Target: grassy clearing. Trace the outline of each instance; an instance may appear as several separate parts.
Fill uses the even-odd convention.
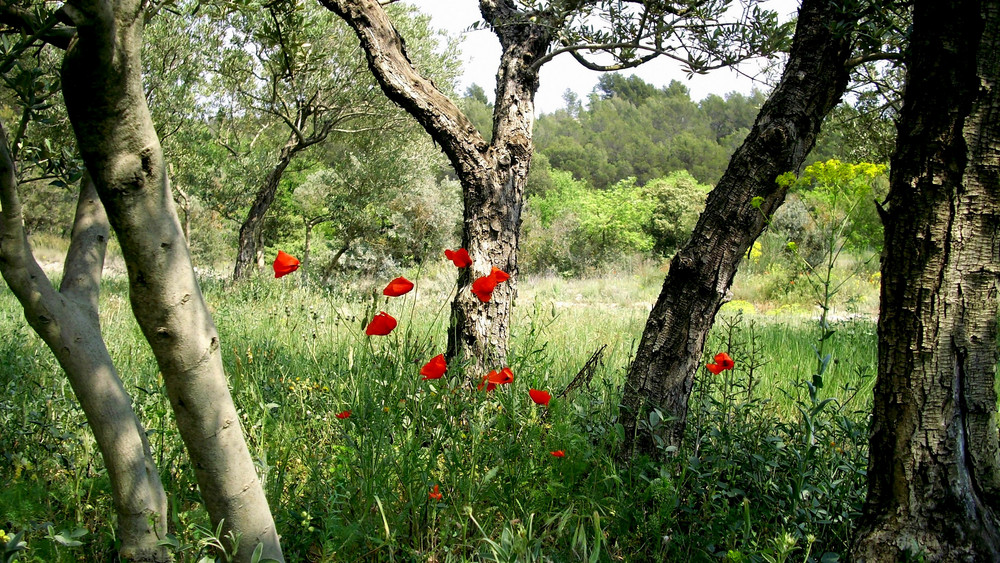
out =
[[[516,380],[490,394],[465,389],[463,366],[452,366],[441,381],[420,382],[419,367],[443,348],[454,271],[443,269],[420,273],[416,292],[389,302],[375,292],[385,281],[361,281],[323,291],[297,285],[297,279],[261,279],[235,287],[207,279],[203,286],[220,331],[224,360],[237,405],[290,561],[640,560],[778,560],[843,553],[864,485],[866,418],[874,361],[874,323],[867,318],[839,321],[826,387],[818,398],[796,383],[809,378],[817,364],[811,345],[819,330],[802,314],[760,314],[738,303],[725,308],[705,352],[730,351],[738,368],[715,377],[700,369],[694,393],[689,436],[681,455],[662,463],[642,461],[627,469],[612,461],[621,434],[615,420],[624,373],[664,274],[652,266],[587,280],[528,279],[521,282],[511,361]],[[53,357],[27,326],[11,293],[0,291],[0,329],[9,336],[0,343],[0,452],[0,526],[7,535],[24,530],[28,550],[18,553],[25,561],[112,561],[115,544],[106,476],[83,417]],[[106,339],[149,432],[171,503],[171,532],[179,560],[196,561],[212,538],[153,360],[129,311],[124,279],[107,280],[101,306]],[[608,345],[591,386],[541,408],[527,399],[529,387],[560,392],[599,346]],[[364,322],[380,309],[398,317],[400,325],[389,337],[364,337]],[[60,541],[79,528],[78,546]],[[756,310],[778,310],[773,304],[747,302]],[[438,484],[441,500],[427,495]]]

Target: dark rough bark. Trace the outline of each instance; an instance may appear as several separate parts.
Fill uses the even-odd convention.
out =
[[[166,549],[157,545],[166,533],[168,507],[165,493],[149,448],[145,430],[132,409],[132,402],[118,375],[101,334],[98,312],[99,287],[109,230],[108,221],[89,176],[83,178],[62,282],[57,292],[34,259],[22,225],[22,214],[16,191],[14,168],[4,130],[0,127],[0,272],[23,307],[26,320],[52,351],[66,374],[88,422],[107,470],[117,522],[116,532],[121,544],[119,555],[125,561],[164,562],[172,560]]]
[[[64,8],[75,24],[79,35],[67,51],[62,70],[63,94],[81,153],[119,240],[128,271],[132,310],[156,358],[179,430],[192,461],[202,498],[214,525],[224,520],[223,530],[241,536],[236,561],[249,561],[255,547],[263,543],[263,557],[283,560],[275,527],[239,422],[222,367],[219,336],[199,288],[166,177],[163,155],[146,103],[141,78],[142,3],[137,0],[73,0]]]
[[[258,253],[263,251],[260,242],[262,225],[268,210],[274,201],[281,178],[294,155],[305,147],[300,147],[297,137],[293,134],[281,151],[277,162],[265,178],[258,190],[253,203],[240,229],[238,243],[238,248],[233,278],[237,280],[246,279],[256,268],[258,261]]]
[[[996,510],[1000,505],[1000,472],[994,384],[997,358],[997,295],[1000,260],[1000,94],[1000,5],[996,1],[915,1],[908,77],[892,168],[885,225],[879,341],[879,361],[870,446],[868,498],[852,555],[856,561],[895,561],[910,557],[931,561],[1000,561],[1000,538]]]
[[[463,243],[474,263],[459,274],[459,290],[452,308],[452,329],[449,334],[449,356],[474,360],[481,368],[502,366],[508,353],[509,326],[512,304],[516,295],[517,271],[516,252],[524,190],[532,153],[533,99],[538,86],[537,70],[531,66],[545,55],[553,39],[550,28],[525,21],[512,2],[505,0],[482,0],[480,4],[484,19],[492,25],[501,43],[503,52],[499,70],[492,141],[487,143],[466,116],[428,80],[415,70],[406,55],[402,39],[376,0],[321,0],[324,5],[345,20],[359,37],[370,67],[387,96],[416,118],[448,156],[462,184],[464,199]],[[490,302],[482,304],[469,290],[477,277],[488,275],[494,266],[512,275],[511,279],[497,287]]]
[[[814,143],[823,119],[839,100],[848,82],[847,61],[851,53],[852,21],[844,21],[837,3],[820,0],[803,0],[789,58],[780,83],[763,106],[745,143],[735,152],[723,177],[710,194],[689,242],[674,257],[659,296],[650,315],[624,388],[621,420],[627,432],[620,457],[628,460],[636,451],[655,455],[657,445],[678,446],[684,433],[689,395],[702,355],[705,338],[733,280],[741,257],[765,227],[764,213],[770,216],[783,201],[787,191],[775,183],[777,175],[798,169]],[[669,418],[652,431],[640,422],[653,407]],[[764,198],[759,210],[751,204],[755,197]]]

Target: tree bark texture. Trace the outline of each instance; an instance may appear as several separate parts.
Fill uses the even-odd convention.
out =
[[[417,119],[449,158],[462,185],[464,205],[462,242],[474,264],[459,273],[459,290],[453,303],[448,348],[448,357],[473,360],[478,370],[502,366],[509,350],[509,335],[512,305],[517,291],[517,250],[524,190],[533,149],[532,140],[534,106],[533,99],[538,87],[537,71],[531,65],[546,54],[553,39],[550,28],[527,23],[509,0],[481,0],[480,5],[484,19],[491,24],[501,43],[502,51],[494,111],[494,136],[489,144],[456,105],[416,71],[406,54],[402,39],[377,0],[320,0],[325,6],[345,20],[359,37],[370,67],[387,96]],[[490,274],[492,266],[511,274],[510,281],[498,285],[489,303],[482,302],[470,292],[474,279]]]
[[[121,542],[120,557],[125,561],[164,562],[172,560],[165,548],[157,545],[167,531],[167,499],[151,454],[145,430],[133,411],[131,398],[123,386],[102,337],[98,313],[99,286],[109,232],[108,220],[89,175],[84,174],[60,289],[56,291],[33,257],[23,226],[21,207],[17,196],[14,169],[5,133],[0,125],[0,272],[22,305],[27,321],[53,352],[68,378],[87,419],[108,472],[117,523],[116,533]]]
[[[290,139],[281,149],[278,161],[265,178],[258,190],[253,203],[240,229],[237,254],[233,277],[236,280],[246,279],[257,267],[257,253],[264,251],[260,243],[262,226],[267,212],[274,201],[282,175],[296,153],[301,149],[298,144],[296,135],[292,134]]]
[[[779,84],[761,109],[756,121],[744,144],[735,152],[724,175],[709,196],[689,242],[674,256],[660,294],[648,319],[635,358],[629,370],[623,392],[621,419],[626,434],[620,458],[627,459],[637,452],[655,454],[658,446],[679,446],[684,433],[689,398],[707,334],[736,273],[739,261],[766,225],[765,215],[770,217],[783,201],[787,192],[774,181],[778,175],[798,169],[814,144],[823,119],[841,98],[849,79],[846,63],[851,53],[853,21],[844,21],[839,4],[822,0],[803,0],[788,62]],[[653,408],[659,409],[666,419],[656,427],[642,423]],[[764,199],[758,209],[752,203],[756,196]]]
[[[914,3],[913,33],[908,55],[908,75],[892,167],[885,227],[878,362],[870,445],[868,497],[852,556],[857,561],[895,561],[909,558],[930,561],[1000,561],[1000,535],[996,511],[1000,505],[1000,460],[996,419],[997,295],[1000,264],[1000,2],[963,0],[945,2],[922,0]]]
[[[65,103],[84,159],[120,243],[128,271],[133,312],[157,360],[181,435],[190,456],[202,497],[214,525],[224,520],[223,530],[240,535],[237,561],[249,561],[256,544],[264,544],[263,557],[283,560],[274,523],[254,467],[224,375],[217,332],[198,285],[168,185],[162,152],[145,100],[141,79],[140,49],[142,36],[143,4],[137,0],[73,0],[64,8],[78,28],[78,38],[67,51],[62,70]]]

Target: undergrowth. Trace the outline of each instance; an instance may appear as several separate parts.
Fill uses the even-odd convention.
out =
[[[345,287],[334,292],[295,287],[286,280],[255,280],[235,287],[207,280],[204,288],[218,325],[233,395],[289,561],[787,561],[832,560],[845,551],[863,495],[874,332],[871,320],[833,322],[832,358],[823,390],[810,389],[815,325],[771,317],[727,313],[708,339],[706,358],[725,350],[736,360],[736,369],[714,376],[702,367],[697,375],[685,441],[679,450],[624,466],[614,461],[622,430],[616,420],[622,380],[647,312],[628,307],[581,310],[536,295],[518,308],[510,366],[516,379],[490,393],[467,388],[465,366],[452,365],[442,380],[420,381],[419,367],[443,350],[449,288],[430,286],[393,301]],[[0,524],[5,561],[115,561],[116,547],[107,475],[84,418],[52,355],[26,325],[16,301],[4,290],[0,299],[0,387]],[[155,365],[130,314],[123,280],[106,281],[102,303],[105,338],[148,432],[170,503],[168,540],[179,562],[212,556],[215,541]],[[364,323],[377,308],[399,317],[401,325],[387,337],[364,337]],[[593,353],[606,344],[585,381],[561,396]],[[528,388],[549,390],[554,397],[547,408],[529,400]],[[429,497],[437,485],[441,499]]]

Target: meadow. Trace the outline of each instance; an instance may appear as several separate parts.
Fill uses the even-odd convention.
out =
[[[784,281],[780,301],[760,297],[775,274],[752,271],[738,277],[733,301],[722,309],[705,351],[706,359],[723,350],[735,358],[736,368],[715,376],[700,368],[693,393],[686,442],[675,454],[625,465],[615,461],[622,430],[617,419],[624,374],[664,275],[658,266],[635,262],[585,279],[528,276],[520,281],[510,363],[515,380],[489,393],[467,387],[465,365],[451,365],[443,379],[422,382],[419,367],[444,350],[450,298],[455,290],[454,270],[438,264],[404,274],[418,283],[412,293],[389,301],[379,293],[387,280],[346,280],[327,289],[310,286],[301,277],[259,278],[236,285],[206,275],[202,287],[215,316],[234,399],[290,561],[834,561],[845,552],[864,495],[868,413],[875,363],[874,298],[878,279],[862,276],[837,301],[824,351],[831,354],[820,391],[806,384],[819,368],[817,311],[806,291]],[[115,543],[109,487],[100,456],[64,375],[48,350],[26,324],[17,301],[4,287],[0,298],[0,389],[0,529],[4,561],[114,561]],[[153,359],[129,309],[125,278],[114,274],[103,282],[102,319],[106,341],[148,432],[171,506],[168,540],[178,561],[226,560],[204,510]],[[400,319],[398,328],[386,337],[365,337],[364,324],[381,309]],[[547,408],[530,401],[528,388],[547,390],[554,396]]]

